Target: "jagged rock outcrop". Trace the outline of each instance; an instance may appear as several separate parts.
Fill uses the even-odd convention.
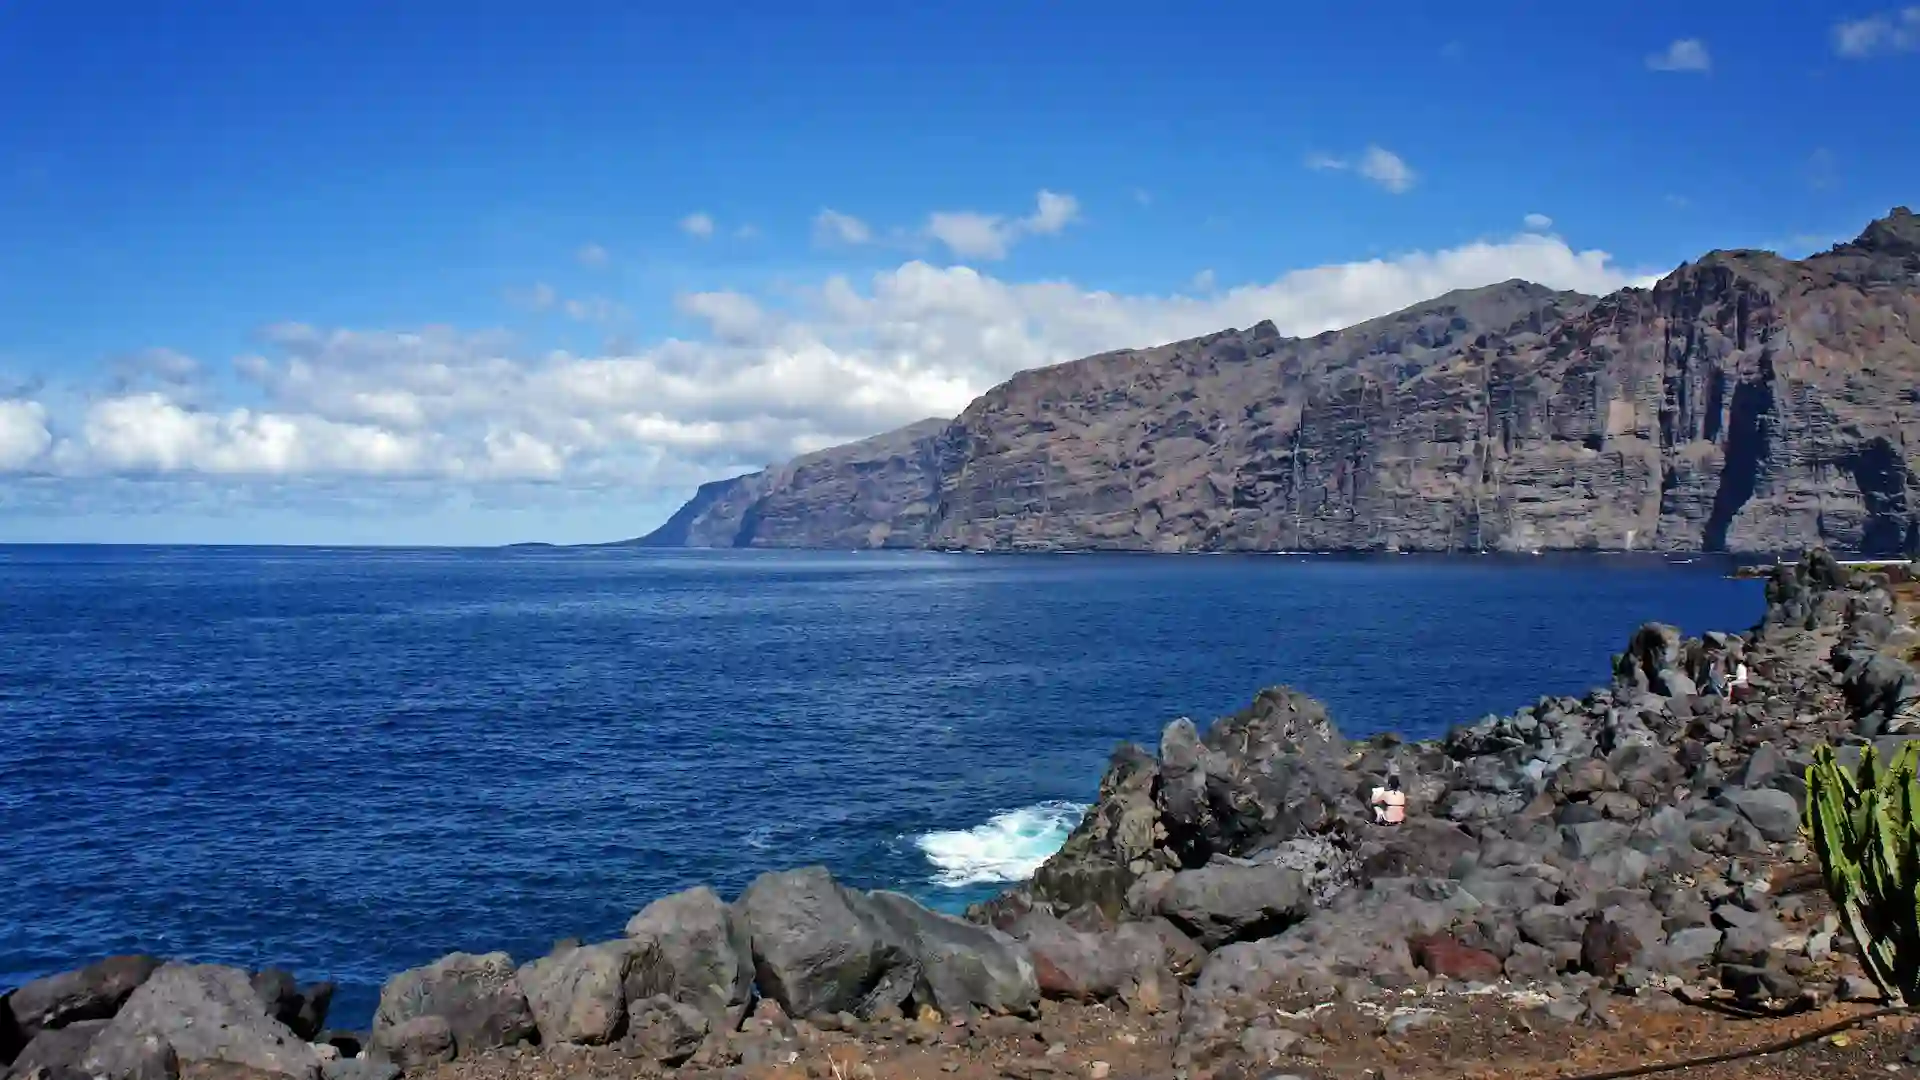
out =
[[[1167,920],[1208,953],[1180,1007],[1184,1052],[1196,1062],[1223,1049],[1272,995],[1359,996],[1442,980],[1527,982],[1565,993],[1710,980],[1747,1004],[1795,1000],[1810,978],[1832,979],[1833,926],[1812,923],[1809,900],[1781,883],[1818,884],[1800,829],[1812,746],[1829,741],[1851,756],[1904,714],[1920,612],[1908,565],[1861,572],[1821,551],[1770,572],[1768,613],[1752,632],[1688,638],[1660,623],[1642,626],[1615,660],[1613,685],[1458,727],[1441,740],[1407,744],[1390,735],[1349,743],[1317,702],[1285,687],[1264,691],[1249,708],[1201,729],[1183,717],[1167,725],[1157,754],[1127,746],[1114,754],[1099,802],[1030,882],[968,913],[1029,943],[1048,991],[1064,997],[1113,996],[1121,979],[1095,943],[1142,922]],[[1408,819],[1397,827],[1374,823],[1369,792],[1395,774],[1408,795]],[[1741,701],[1711,690],[1710,671],[1747,664],[1755,693]]]
[[[929,547],[958,549],[1311,550],[1611,549],[1911,552],[1920,544],[1920,481],[1905,432],[1920,406],[1920,219],[1901,207],[1850,242],[1798,262],[1760,251],[1717,251],[1678,268],[1654,286],[1595,298],[1516,281],[1454,293],[1360,325],[1303,339],[1283,338],[1270,322],[1148,349],[1122,350],[1022,373],[987,392],[947,426],[931,422],[708,487],[645,542],[670,546]]]

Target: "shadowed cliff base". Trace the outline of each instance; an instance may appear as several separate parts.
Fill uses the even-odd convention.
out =
[[[1905,552],[1920,535],[1920,492],[1905,430],[1920,405],[1920,221],[1899,207],[1850,242],[1795,262],[1761,250],[1712,251],[1653,285],[1596,298],[1516,281],[1456,292],[1356,326],[1303,339],[1281,337],[1270,322],[1146,349],[1116,351],[1019,374],[981,396],[953,421],[932,420],[703,488],[668,524],[631,544],[701,547],[934,548],[948,550],[1312,551],[1609,550],[1796,552],[1823,546],[1850,552]]]

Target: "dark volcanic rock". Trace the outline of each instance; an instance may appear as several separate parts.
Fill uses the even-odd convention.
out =
[[[739,899],[738,908],[749,929],[760,992],[780,1005],[788,1016],[804,1017],[820,1013],[852,1012],[864,1018],[884,1006],[898,1006],[905,1001],[921,977],[919,966],[864,902],[864,897],[837,884],[823,867],[814,867],[760,875]]]
[[[112,956],[85,967],[35,980],[16,989],[7,999],[6,1005],[19,1031],[29,1039],[43,1029],[62,1027],[80,1020],[108,1019],[160,966],[158,959],[143,955]]]
[[[268,1014],[247,973],[222,966],[167,963],[155,970],[125,1002],[91,1044],[82,1067],[90,1075],[120,1076],[152,1068],[165,1059],[155,1046],[168,1046],[183,1068],[203,1063],[224,1063],[294,1080],[320,1080],[320,1060],[312,1047]]]
[[[411,1071],[433,1063],[453,1060],[456,1055],[456,1044],[453,1030],[446,1017],[438,1015],[416,1015],[397,1023],[377,1027],[370,1046],[371,1056],[376,1060],[389,1061],[404,1071]]]
[[[754,978],[753,961],[747,926],[710,888],[698,887],[655,901],[629,920],[624,933],[637,945],[626,987],[627,999],[636,1000],[662,994],[697,1008],[716,1030],[736,1030],[748,1009]]]
[[[1277,865],[1244,866],[1227,863],[1176,873],[1159,897],[1156,910],[1209,950],[1230,942],[1270,936],[1301,920],[1314,909],[1306,877],[1300,871]]]
[[[921,975],[912,995],[915,1002],[929,1004],[949,1015],[960,1015],[980,1008],[994,1013],[1027,1012],[1037,1004],[1039,993],[1035,970],[1028,952],[1004,933],[933,912],[902,894],[876,890],[865,899],[892,935],[915,960]]]
[[[903,895],[882,891],[865,894],[839,886],[822,867],[761,875],[744,893],[737,906],[749,929],[759,990],[791,1017],[849,1012],[865,1019],[882,1010],[928,1004],[946,1013],[1028,1011],[1037,1003],[1040,991],[1030,951],[1002,931],[935,913]]]
[[[1831,980],[1830,937],[1788,931],[1805,920],[1805,903],[1778,884],[1806,871],[1798,831],[1803,772],[1815,743],[1836,741],[1851,728],[1834,668],[1835,644],[1868,634],[1901,641],[1920,613],[1878,596],[1874,578],[1846,573],[1824,551],[1770,573],[1768,613],[1752,634],[1686,639],[1667,626],[1643,626],[1616,661],[1613,685],[1456,728],[1438,743],[1345,742],[1317,703],[1283,687],[1262,693],[1251,707],[1204,728],[1182,719],[1164,729],[1158,756],[1134,747],[1115,753],[1098,804],[1030,884],[971,914],[1008,929],[1030,949],[1045,994],[1105,999],[1126,983],[1114,942],[1141,919],[1161,917],[1211,951],[1179,1003],[1183,1046],[1195,1063],[1219,1051],[1246,1013],[1273,994],[1350,995],[1415,987],[1427,978],[1612,981],[1643,991],[1661,973],[1696,979],[1710,962],[1751,992],[1777,993],[1813,973]],[[1742,656],[1765,696],[1740,704],[1688,694],[1685,682],[1715,655]],[[1402,778],[1410,815],[1399,827],[1373,823],[1368,794],[1392,770]]]
[[[456,1053],[463,1055],[531,1040],[538,1030],[509,955],[498,952],[482,955],[454,953],[429,965],[395,975],[383,986],[374,1020],[373,1041],[376,1045],[392,1045],[387,1030],[420,1017],[439,1017],[445,1021]]]
[[[689,1004],[661,995],[635,1001],[632,1005],[632,1028],[629,1041],[663,1066],[672,1067],[682,1064],[697,1052],[709,1031],[709,1019]]]
[[[600,1046],[622,1035],[627,1019],[625,981],[637,947],[630,940],[605,944],[557,949],[553,954],[522,966],[515,975],[535,1020],[543,1044],[574,1043]]]
[[[80,1066],[97,1035],[109,1025],[108,1019],[75,1021],[67,1026],[43,1030],[22,1050],[12,1064],[12,1076],[27,1077],[36,1069],[44,1068],[54,1080],[79,1080],[86,1075]]]
[[[251,981],[268,1014],[288,1026],[300,1039],[314,1041],[324,1026],[335,989],[334,983],[324,982],[301,988],[290,972],[270,967],[255,974]]]
[[[1716,251],[1674,270],[1651,289],[1629,288],[1599,299],[1516,281],[1456,292],[1346,329],[1297,340],[1274,335],[1269,324],[1025,371],[982,395],[947,426],[931,422],[707,488],[651,540],[658,543],[843,547],[905,544],[967,549],[1300,550],[1609,548],[1780,551],[1821,545],[1886,555],[1907,550],[1920,530],[1920,486],[1902,429],[1920,373],[1920,294],[1909,251],[1878,238],[1911,234],[1913,216],[1901,208],[1851,242],[1795,262],[1761,251]],[[1674,667],[1667,694],[1692,677]]]

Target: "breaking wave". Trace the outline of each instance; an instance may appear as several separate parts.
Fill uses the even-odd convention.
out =
[[[997,814],[986,822],[967,830],[932,831],[920,835],[913,841],[937,871],[933,881],[948,888],[987,883],[1008,883],[1024,880],[1064,843],[1065,839],[1090,807],[1086,804],[1064,801],[1049,801]]]

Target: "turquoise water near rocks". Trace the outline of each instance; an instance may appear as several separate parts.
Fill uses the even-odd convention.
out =
[[[1179,714],[1203,720],[1240,707],[1262,686],[1288,681],[1326,700],[1347,734],[1396,730],[1413,737],[1607,681],[1609,656],[1643,620],[1662,619],[1692,631],[1747,628],[1764,609],[1760,582],[1727,580],[1721,561],[1618,556],[1323,558],[647,552],[619,549],[393,550],[0,547],[0,988],[118,950],[291,970],[340,982],[335,1023],[365,1024],[385,976],[457,949],[536,955],[561,936],[611,936],[649,899],[704,881],[731,895],[761,871],[821,862],[852,884],[897,888],[952,910],[1028,873],[1072,828],[1117,741],[1148,740]]]

